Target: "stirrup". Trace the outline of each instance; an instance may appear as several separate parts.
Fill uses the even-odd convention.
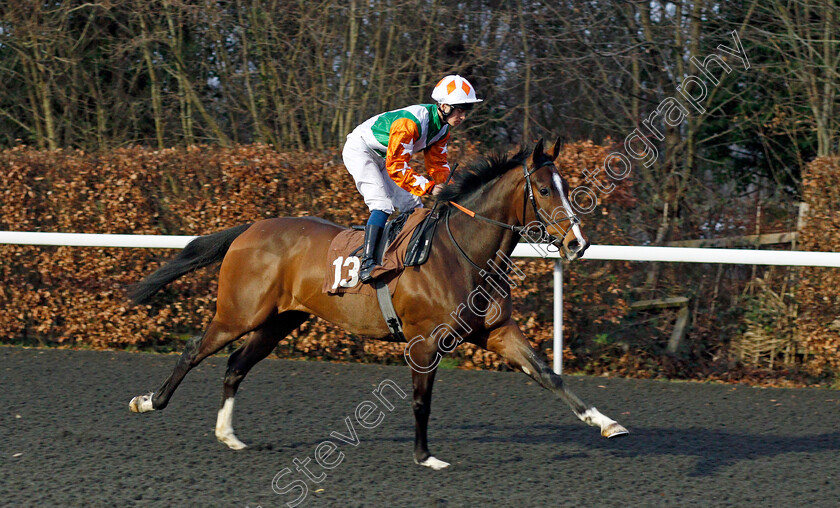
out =
[[[377,267],[381,265],[377,264],[373,258],[364,258],[361,264],[361,268],[359,274],[359,280],[363,283],[369,283],[375,279],[371,276],[371,272]]]

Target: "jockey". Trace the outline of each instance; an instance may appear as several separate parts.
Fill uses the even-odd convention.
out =
[[[447,162],[447,144],[450,129],[462,123],[474,103],[483,102],[476,95],[473,86],[460,75],[445,76],[435,87],[431,96],[437,103],[415,105],[377,115],[360,124],[348,135],[342,154],[343,161],[371,213],[366,225],[360,279],[364,284],[371,281],[370,271],[375,267],[374,251],[388,216],[397,208],[404,213],[423,206],[419,197],[430,193],[437,194],[441,188],[435,184],[443,184],[449,176],[450,168]],[[409,164],[412,155],[423,150],[425,166],[431,180],[414,172]]]

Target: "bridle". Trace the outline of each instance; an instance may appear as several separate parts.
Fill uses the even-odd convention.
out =
[[[523,164],[523,173],[525,181],[525,195],[528,199],[523,199],[522,221],[525,221],[528,201],[530,202],[539,226],[540,240],[546,240],[549,245],[553,245],[559,250],[558,244],[562,244],[574,225],[580,224],[580,220],[576,215],[572,214],[546,224],[539,212],[539,208],[536,203],[531,177],[535,172],[546,166],[553,166],[553,161],[549,160],[529,170],[527,164]],[[529,226],[509,224],[494,220],[474,212],[450,200],[452,206],[469,216],[511,231],[520,236],[525,235],[530,238],[527,234],[533,229]],[[484,269],[473,262],[453,236],[450,225],[450,215],[447,211],[445,218],[446,228],[450,239],[460,253],[472,266],[480,271]],[[548,233],[548,228],[566,220],[570,223],[569,228],[564,230],[563,236],[559,238]],[[564,189],[557,189],[562,193]]]

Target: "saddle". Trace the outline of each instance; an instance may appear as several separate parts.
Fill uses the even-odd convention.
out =
[[[427,261],[437,220],[437,214],[432,213],[427,209],[420,208],[408,213],[400,213],[393,219],[387,222],[374,252],[375,259],[379,265],[372,272],[373,278],[387,284],[391,294],[395,291],[398,278],[406,266],[420,266]],[[336,235],[331,243],[328,258],[328,267],[323,290],[329,294],[366,293],[373,296],[374,291],[370,284],[361,284],[358,279],[358,274],[361,263],[360,254],[364,239],[364,226],[355,226]]]
[[[415,229],[410,240],[405,260],[405,266],[419,266],[423,264],[427,261],[432,242],[433,237],[436,230],[439,214],[437,211],[433,210],[425,218],[419,227]]]

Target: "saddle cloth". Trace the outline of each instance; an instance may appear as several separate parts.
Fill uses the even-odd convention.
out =
[[[362,284],[358,277],[361,264],[361,247],[364,241],[364,231],[348,229],[337,234],[330,244],[323,288],[323,292],[331,294],[362,293],[375,298],[377,293],[371,284]],[[405,258],[413,232],[420,225],[430,212],[427,208],[417,208],[409,215],[402,229],[384,250],[380,264],[371,273],[374,278],[386,282],[392,296],[396,288],[399,278],[405,267]],[[381,241],[387,241],[387,229],[383,233]]]

